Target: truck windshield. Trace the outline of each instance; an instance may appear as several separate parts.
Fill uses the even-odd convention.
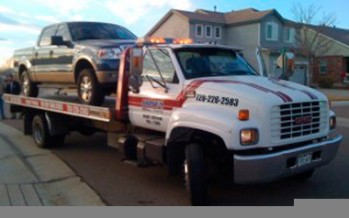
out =
[[[88,40],[98,40],[102,39],[111,40],[125,40],[132,39],[130,40],[136,39],[136,36],[132,33],[126,29],[120,26],[111,24],[104,23],[82,22],[77,22],[73,23],[68,23],[69,26],[73,41]]]
[[[245,75],[258,75],[250,65],[234,51],[230,49],[218,48],[205,48],[191,47],[189,48],[179,48],[174,50],[182,70],[186,79],[190,79],[204,77],[224,76]]]

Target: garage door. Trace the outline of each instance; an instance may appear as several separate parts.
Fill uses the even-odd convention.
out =
[[[306,65],[296,65],[295,68],[293,75],[291,76],[289,80],[293,82],[294,82],[304,85],[306,84],[306,73],[307,69]]]

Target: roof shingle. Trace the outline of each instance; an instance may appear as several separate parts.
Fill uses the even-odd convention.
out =
[[[255,21],[258,21],[262,19],[266,16],[273,13],[277,13],[274,9],[262,11],[257,10],[253,8],[247,8],[249,9],[245,9],[236,11],[224,12],[226,13],[204,10],[200,9],[193,12],[178,10],[173,10],[181,14],[191,20],[195,20],[211,22],[219,23],[224,24],[236,24]]]

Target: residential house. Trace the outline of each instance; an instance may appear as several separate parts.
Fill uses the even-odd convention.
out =
[[[314,31],[314,34],[319,34],[319,40],[327,40],[331,48],[327,50],[317,54],[314,62],[313,69],[313,82],[316,83],[320,80],[319,79],[325,76],[329,76],[333,79],[335,83],[339,83],[343,82],[349,84],[349,30],[334,27],[318,26],[309,26],[309,28]],[[343,74],[345,76],[343,79]]]
[[[258,69],[258,62],[256,58],[256,49],[261,47],[264,57],[268,74],[274,77],[278,77],[282,73],[282,69],[278,68],[276,64],[277,60],[282,50],[291,50],[295,45],[295,38],[296,30],[290,22],[286,20],[274,9],[270,10],[261,11],[251,8],[247,9],[227,12],[224,13],[215,11],[201,10],[197,10],[193,12],[178,10],[171,10],[145,35],[150,36],[177,37],[189,37],[198,43],[213,43],[238,46],[243,49],[244,56],[251,64],[256,69]],[[296,65],[294,73],[290,80],[303,84],[307,83],[308,62],[300,56],[296,56]]]

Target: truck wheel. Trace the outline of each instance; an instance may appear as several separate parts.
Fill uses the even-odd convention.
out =
[[[92,69],[83,69],[79,74],[77,82],[77,87],[79,99],[81,102],[85,104],[99,106],[103,103],[105,95],[103,90],[100,86],[97,80]]]
[[[38,147],[43,148],[48,148],[52,146],[51,141],[52,143],[52,136],[50,136],[47,123],[45,118],[44,115],[35,115],[33,119],[32,124],[33,138]]]
[[[22,92],[24,96],[33,97],[37,97],[38,95],[38,90],[39,92],[37,85],[32,82],[31,82],[28,71],[27,72],[26,70],[22,72],[20,79],[22,90]]]
[[[194,144],[190,144],[186,147],[185,154],[184,169],[186,185],[190,195],[192,205],[197,206],[204,206],[208,204],[208,190],[207,175],[207,171],[204,154],[201,146],[197,144],[193,143]]]

